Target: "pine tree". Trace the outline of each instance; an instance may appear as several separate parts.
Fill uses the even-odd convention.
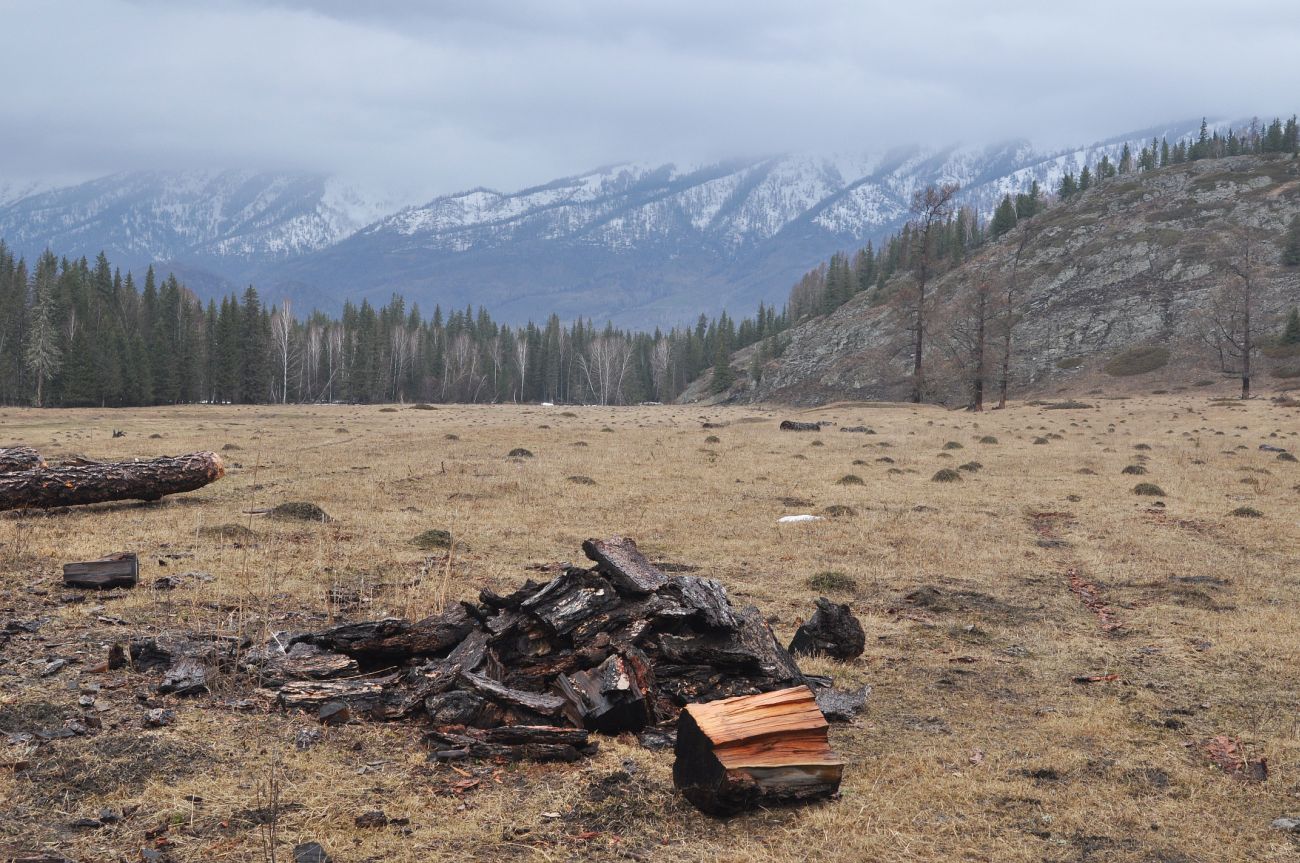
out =
[[[1300,266],[1300,215],[1292,217],[1283,241],[1282,260],[1286,266]]]
[[[1079,176],[1078,187],[1079,192],[1087,191],[1092,186],[1092,175],[1089,168],[1086,164],[1081,171]]]
[[[1071,198],[1079,191],[1076,179],[1072,172],[1068,172],[1062,177],[1058,192],[1058,196],[1061,201],[1065,201]]]
[[[991,226],[991,233],[994,238],[1001,237],[1013,229],[1017,222],[1017,212],[1010,195],[1006,194],[997,208]]]
[[[1289,345],[1300,345],[1300,308],[1293,307],[1288,315],[1284,330],[1280,340],[1282,344]]]

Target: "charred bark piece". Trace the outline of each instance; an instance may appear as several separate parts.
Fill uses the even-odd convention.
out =
[[[853,659],[861,655],[865,647],[865,636],[861,623],[852,613],[847,604],[837,604],[824,597],[816,599],[816,610],[810,619],[799,627],[789,647],[789,653],[796,655],[808,655],[823,654],[842,661]]]
[[[731,633],[711,632],[679,636],[666,634],[659,637],[659,647],[662,657],[670,662],[686,665],[700,665],[712,669],[746,672],[768,684],[765,688],[777,688],[803,682],[803,677],[792,657],[776,640],[774,634],[755,607],[747,607],[737,614],[735,630]]]
[[[731,630],[737,625],[729,598],[723,585],[716,580],[689,576],[674,576],[664,591],[675,597],[688,612],[711,628]]]
[[[589,539],[583,542],[582,547],[588,558],[597,563],[600,570],[619,590],[632,595],[641,595],[653,593],[668,583],[668,578],[642,555],[633,539],[625,537],[614,537],[608,540]]]
[[[211,452],[199,452],[175,457],[163,457],[147,461],[47,467],[0,474],[0,511],[19,509],[39,509],[125,500],[155,501],[166,495],[195,490],[221,478],[224,474],[224,465],[220,456]]]
[[[46,462],[34,448],[22,446],[0,448],[0,474],[4,474],[22,471],[41,469],[46,468]]]
[[[589,744],[589,734],[585,729],[557,726],[514,725],[483,730],[482,737],[485,742],[509,745],[517,745],[533,743],[538,744],[567,745],[578,747],[583,747]]]
[[[480,602],[484,605],[496,609],[518,609],[521,604],[539,591],[544,586],[528,578],[524,585],[509,594],[503,596],[485,588],[480,591]]]
[[[282,708],[316,711],[325,704],[332,701],[340,701],[348,705],[356,712],[368,712],[382,701],[385,684],[392,682],[393,677],[383,678],[334,680],[330,681],[292,681],[282,686],[277,697]]]
[[[800,803],[834,795],[838,791],[844,763],[830,750],[827,738],[828,725],[806,685],[767,693],[687,706],[679,716],[673,773],[674,783],[688,801],[706,813],[723,817],[760,806]]]
[[[522,708],[531,712],[547,716],[557,716],[564,704],[564,699],[558,696],[514,689],[478,674],[462,672],[458,680],[468,689],[484,697],[508,706]]]
[[[556,678],[557,688],[565,699],[564,714],[576,725],[607,734],[641,730],[654,721],[654,706],[650,696],[653,686],[653,673],[648,659],[639,650],[626,646],[622,655],[614,654],[594,669]]]
[[[158,688],[159,693],[173,693],[181,696],[198,694],[207,691],[207,671],[198,661],[191,658],[185,658],[180,660],[166,672],[162,681]]]
[[[815,699],[824,716],[831,722],[851,722],[864,710],[872,689],[870,685],[864,685],[859,690],[845,691],[829,687],[815,689]]]
[[[821,422],[807,422],[786,420],[781,422],[779,428],[784,431],[811,431],[816,432],[821,430]]]
[[[399,662],[413,656],[436,655],[446,653],[458,644],[476,628],[477,624],[462,605],[454,604],[441,614],[423,619],[413,624],[404,619],[396,618],[342,625],[308,636],[303,639],[331,651],[343,653],[368,663]]]
[[[517,745],[489,742],[472,735],[453,732],[447,729],[437,729],[426,734],[426,743],[432,750],[432,756],[441,760],[455,760],[459,758],[488,758],[509,761],[528,760],[542,762],[551,762],[555,761],[570,762],[578,760],[582,755],[594,751],[595,743],[586,743],[581,752],[574,745],[567,743],[522,743]]]
[[[520,605],[523,610],[544,624],[555,634],[565,634],[593,615],[613,607],[619,603],[619,597],[609,582],[597,574],[587,570],[569,569]]]
[[[325,650],[316,645],[305,642],[296,642],[285,653],[274,648],[264,657],[254,654],[245,665],[260,676],[263,685],[278,686],[290,680],[319,680],[353,676],[360,673],[359,663],[350,656]]]
[[[485,705],[484,699],[474,693],[458,690],[429,696],[424,703],[424,709],[433,725],[450,725],[471,726],[476,725]]]
[[[68,563],[63,566],[63,576],[64,584],[71,587],[95,589],[104,589],[122,587],[134,587],[138,581],[138,558],[134,552],[120,552],[91,561]]]

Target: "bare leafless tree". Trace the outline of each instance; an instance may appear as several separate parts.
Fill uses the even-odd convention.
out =
[[[613,404],[621,395],[623,383],[632,355],[632,346],[624,337],[616,335],[600,335],[588,345],[586,353],[578,356],[578,362],[594,398],[602,405]]]
[[[660,337],[656,341],[651,351],[650,358],[650,371],[656,399],[663,400],[670,384],[671,347],[667,338]]]
[[[523,400],[525,388],[527,384],[527,376],[530,356],[528,334],[526,330],[521,330],[516,334],[514,346],[514,358],[518,373],[518,388],[515,395],[515,401]]]
[[[1032,219],[1023,223],[1010,269],[1005,281],[1003,290],[1000,327],[1002,338],[1002,354],[999,373],[999,398],[997,409],[1005,409],[1008,397],[1014,326],[1020,319],[1018,284],[1020,266],[1025,250],[1035,234]]]
[[[281,385],[280,389],[281,403],[287,402],[288,384],[288,377],[293,328],[293,321],[289,299],[283,299],[278,309],[273,312],[271,325],[273,343],[281,365]]]
[[[997,314],[994,284],[988,273],[980,270],[976,275],[975,283],[960,294],[949,323],[949,338],[956,364],[963,372],[969,391],[968,409],[978,412],[983,410],[988,370],[988,335]]]
[[[923,363],[927,308],[927,285],[935,267],[935,229],[943,226],[953,210],[955,196],[959,188],[957,184],[944,184],[937,187],[933,185],[915,193],[911,204],[914,250],[912,257],[915,280],[912,309],[913,363],[913,382],[912,401],[920,403],[924,388]]]
[[[1221,259],[1226,278],[1211,295],[1209,305],[1203,317],[1205,334],[1202,338],[1215,344],[1221,352],[1225,352],[1237,361],[1241,376],[1241,399],[1249,399],[1251,391],[1252,359],[1257,350],[1255,335],[1258,313],[1257,281],[1255,272],[1257,255],[1255,229],[1248,225],[1244,225],[1229,234],[1229,245]]]

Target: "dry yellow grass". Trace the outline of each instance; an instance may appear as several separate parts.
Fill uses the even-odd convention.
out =
[[[267,831],[244,818],[278,785],[277,860],[297,841],[319,840],[338,861],[630,859],[725,861],[1295,861],[1298,841],[1268,823],[1300,809],[1300,745],[1296,713],[1300,586],[1300,465],[1257,450],[1260,443],[1300,448],[1300,413],[1258,401],[1241,407],[1173,396],[1096,402],[1097,409],[1050,410],[1024,405],[979,416],[927,407],[840,405],[799,416],[873,427],[875,434],[777,432],[780,413],[751,408],[381,407],[192,407],[146,411],[0,411],[0,438],[100,459],[221,448],[233,468],[223,482],[169,501],[0,518],[0,620],[46,618],[37,640],[15,637],[0,656],[0,730],[57,726],[94,683],[104,730],[40,746],[1,744],[0,845],[58,848],[78,860],[135,860],[159,827],[170,860],[269,860]],[[875,687],[867,717],[832,729],[832,744],[848,763],[840,801],[719,821],[698,814],[671,792],[671,753],[642,751],[632,740],[604,741],[599,756],[578,765],[450,768],[426,762],[418,728],[403,724],[326,728],[313,748],[295,748],[297,732],[317,727],[311,717],[231,707],[248,693],[237,679],[217,680],[212,697],[153,700],[179,711],[175,726],[142,732],[138,676],[84,673],[126,634],[188,629],[251,634],[320,627],[330,618],[428,614],[445,600],[521,582],[525,563],[579,558],[585,536],[632,534],[653,559],[693,564],[775,619],[779,637],[788,638],[817,595],[806,580],[827,570],[849,575],[857,587],[832,595],[852,603],[868,631],[867,655],[855,663],[805,662],[806,669]],[[143,586],[116,600],[62,604],[57,565],[122,549],[141,553]],[[1241,738],[1251,758],[1267,758],[1270,776],[1260,784],[1229,776],[1203,757],[1201,742],[1219,733]],[[248,512],[291,500],[316,501],[336,520],[326,525],[268,520]],[[1069,585],[1070,570],[1092,584],[1123,627],[1109,635]],[[425,528],[448,528],[456,539],[451,559],[408,542]],[[856,515],[786,526],[778,516],[848,505]],[[148,588],[157,576],[196,570],[213,576],[167,593]],[[130,814],[100,830],[70,830],[69,822],[107,808]],[[238,545],[202,531],[229,522],[250,527],[257,539]],[[375,808],[410,824],[358,829],[354,816]],[[1137,480],[1163,487],[1165,508],[1131,492]],[[959,482],[931,482],[934,472],[975,461]],[[38,675],[52,656],[73,661],[50,679]],[[1243,504],[1262,511],[1263,519],[1228,515]],[[1119,680],[1085,685],[1073,677],[1112,674]],[[1120,471],[1147,456],[1141,478]],[[518,446],[534,458],[506,458]]]

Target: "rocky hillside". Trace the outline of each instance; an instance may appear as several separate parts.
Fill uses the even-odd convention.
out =
[[[1261,348],[1254,358],[1255,392],[1275,391],[1300,383],[1300,349],[1275,346],[1285,313],[1300,301],[1300,269],[1281,265],[1281,241],[1289,220],[1300,213],[1300,162],[1289,157],[1250,156],[1192,162],[1147,173],[1124,175],[1048,209],[931,283],[926,332],[925,387],[928,398],[958,406],[970,400],[977,286],[988,286],[986,375],[995,400],[1006,318],[1005,292],[1019,253],[1013,314],[1010,384],[1012,398],[1063,393],[1095,394],[1183,387],[1236,386],[1241,359],[1223,332],[1240,324],[1229,320],[1241,298],[1244,273],[1251,277],[1253,330]],[[883,292],[862,293],[828,316],[806,321],[785,335],[778,358],[756,363],[754,347],[733,358],[740,380],[722,399],[815,404],[844,399],[902,400],[911,393],[911,336],[907,311],[914,287],[911,275],[892,280]],[[711,398],[707,379],[686,393],[687,400]]]

